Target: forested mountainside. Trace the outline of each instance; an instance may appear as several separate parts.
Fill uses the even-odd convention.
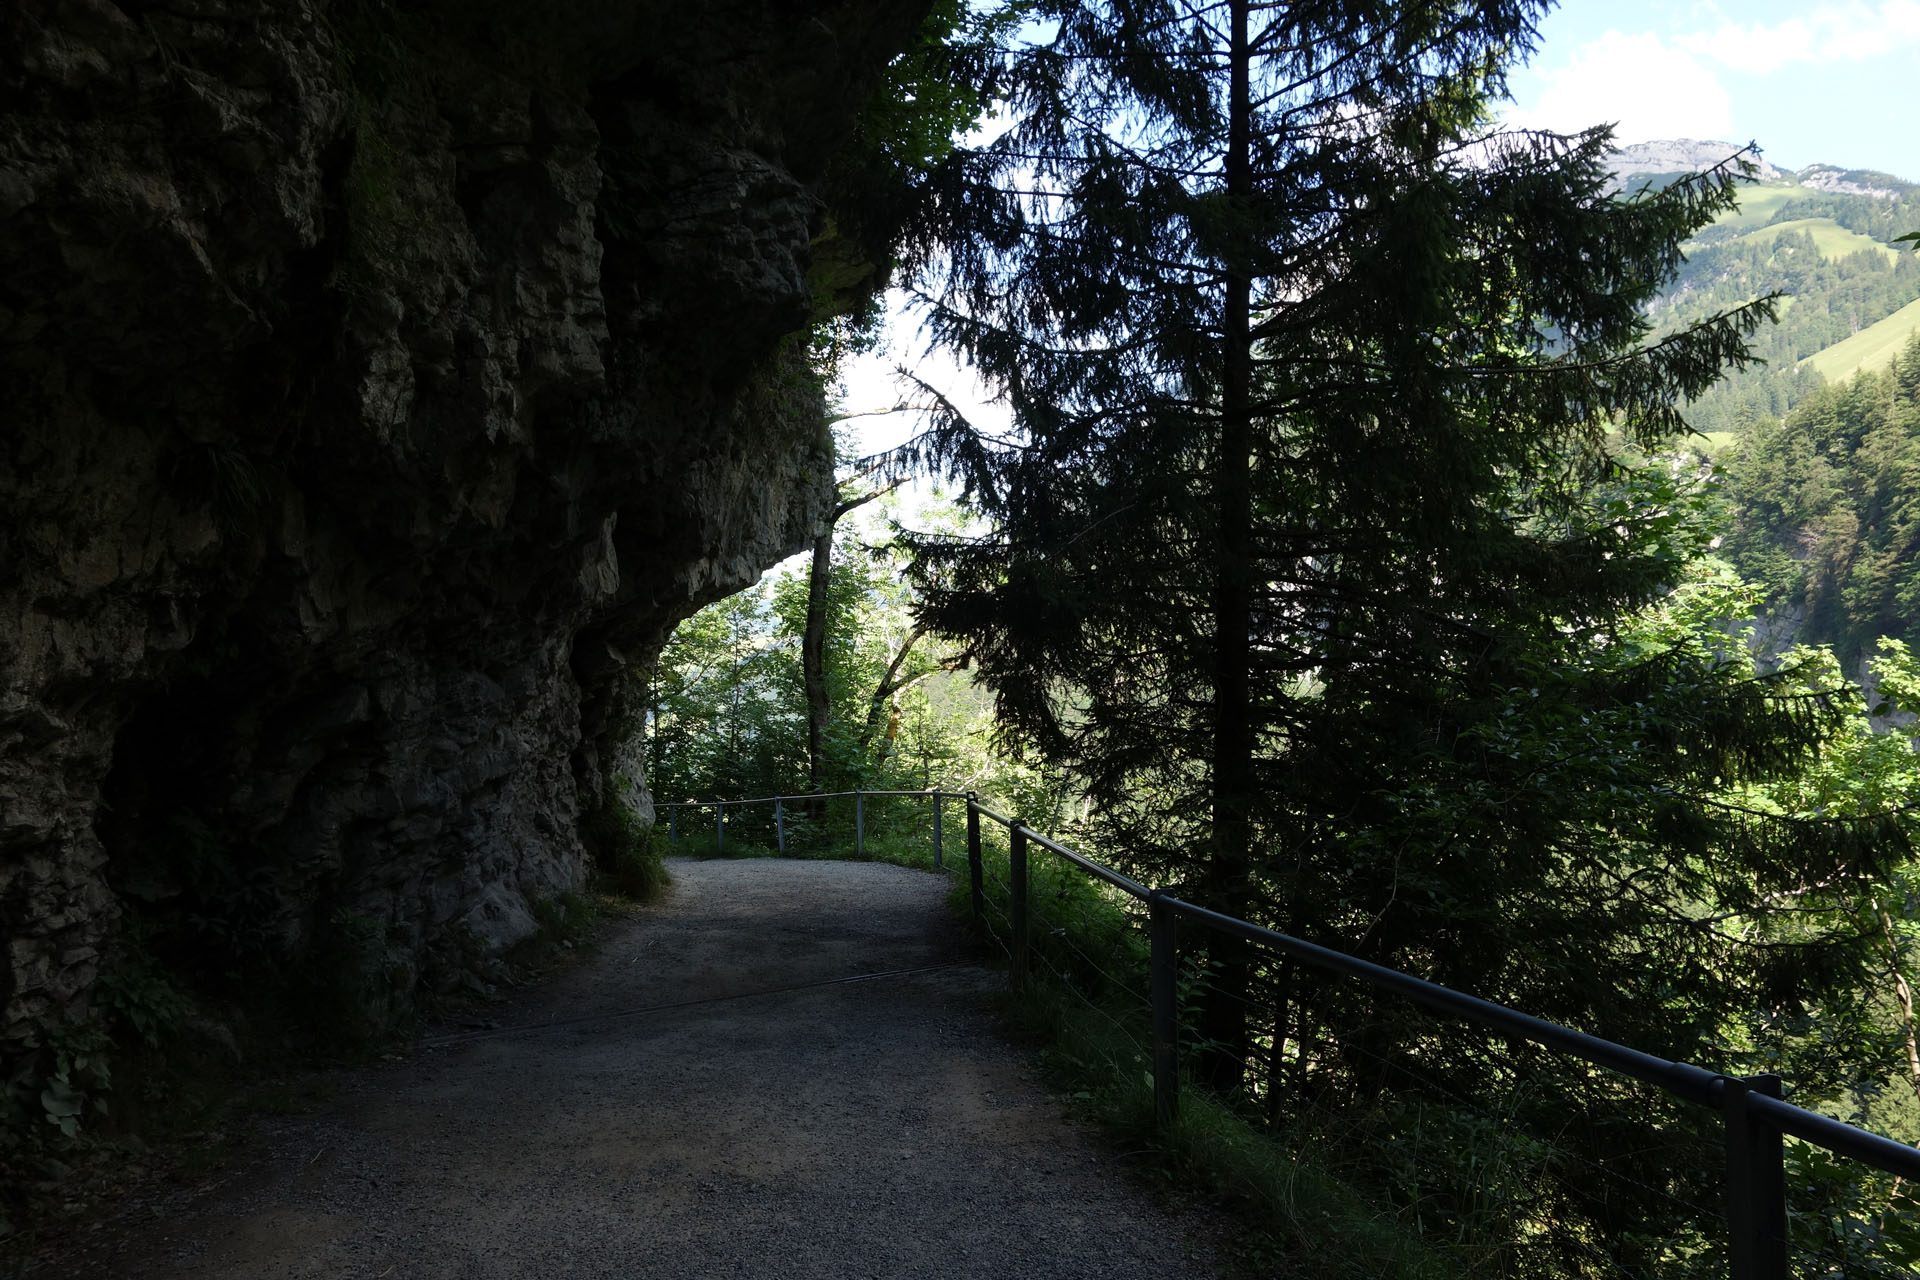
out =
[[[1881,370],[1920,323],[1920,258],[1891,244],[1896,237],[1920,227],[1920,186],[1885,173],[1817,165],[1794,173],[1764,165],[1742,195],[1739,208],[1720,217],[1690,242],[1685,263],[1651,312],[1659,328],[1671,330],[1771,293],[1779,293],[1778,323],[1760,328],[1751,345],[1758,361],[1691,404],[1687,416],[1695,430],[1713,435],[1788,413],[1825,382],[1842,380],[1861,368]],[[1670,181],[1676,172],[1648,170],[1645,165],[1707,164],[1734,154],[1729,143],[1645,144],[1619,152],[1614,166],[1622,189]]]
[[[1884,369],[1861,372],[1843,384],[1816,387],[1783,419],[1758,417],[1718,452],[1730,502],[1723,551],[1743,576],[1760,585],[1800,642],[1830,644],[1850,671],[1882,635],[1920,645],[1920,333],[1915,333]]]
[[[1820,165],[1783,171],[1761,159],[1734,210],[1722,214],[1687,243],[1685,263],[1650,310],[1657,328],[1666,332],[1775,293],[1777,322],[1760,325],[1750,343],[1756,359],[1688,405],[1692,453],[1722,468],[1720,551],[1743,577],[1764,590],[1768,617],[1763,643],[1771,651],[1793,644],[1830,645],[1848,672],[1860,673],[1881,636],[1920,641],[1920,334],[1920,257],[1899,239],[1920,228],[1920,186],[1884,172]],[[1631,145],[1614,155],[1615,182],[1621,191],[1665,182],[1724,161],[1738,149],[1733,143],[1685,140]]]

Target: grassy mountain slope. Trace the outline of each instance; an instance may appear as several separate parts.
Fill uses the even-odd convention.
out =
[[[1851,337],[1808,358],[1805,364],[1831,382],[1843,380],[1860,371],[1876,371],[1887,368],[1910,337],[1920,330],[1920,300],[1916,300]]]
[[[1661,329],[1677,327],[1772,292],[1782,293],[1779,322],[1756,334],[1755,351],[1766,362],[1735,375],[1694,403],[1687,416],[1697,430],[1726,441],[1753,422],[1785,416],[1830,380],[1843,379],[1859,369],[1885,369],[1920,322],[1920,256],[1892,247],[1892,238],[1920,227],[1920,187],[1882,173],[1815,166],[1796,172],[1770,170],[1769,179],[1749,186],[1738,210],[1723,217],[1690,244],[1686,264],[1653,313]],[[1618,177],[1623,189],[1670,181],[1679,174],[1634,171],[1633,162],[1645,152],[1623,152]],[[1723,156],[1736,149],[1727,144],[1695,144],[1706,152],[1724,145]]]
[[[1898,258],[1897,252],[1890,247],[1842,226],[1830,217],[1811,217],[1766,224],[1738,239],[1743,240],[1773,237],[1785,232],[1804,232],[1811,236],[1815,248],[1826,261],[1835,261],[1850,254],[1864,252],[1883,256],[1890,265]]]

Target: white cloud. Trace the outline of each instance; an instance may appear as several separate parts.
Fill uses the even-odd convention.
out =
[[[1509,124],[1569,131],[1613,121],[1620,142],[1681,137],[1719,139],[1733,133],[1731,99],[1712,71],[1691,51],[1670,46],[1654,33],[1626,34],[1611,30],[1575,51],[1564,65],[1535,68],[1539,91],[1506,114]]]
[[[1676,36],[1675,44],[1702,57],[1745,71],[1764,75],[1792,63],[1822,64],[1871,58],[1920,43],[1920,0],[1883,0],[1877,5],[1858,3],[1819,6],[1807,14],[1770,25],[1724,21],[1715,29]]]

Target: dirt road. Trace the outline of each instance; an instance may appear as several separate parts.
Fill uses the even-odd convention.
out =
[[[1194,1277],[1214,1275],[1203,1224],[1171,1215],[1128,1181],[1110,1152],[1069,1124],[1019,1053],[995,1034],[984,1002],[999,977],[963,961],[945,913],[941,878],[864,862],[676,862],[669,899],[618,929],[587,963],[501,1014],[502,1027],[429,1044],[403,1064],[348,1075],[337,1099],[314,1114],[277,1122],[260,1157],[185,1213],[128,1235],[92,1275],[236,1280],[575,1277]]]

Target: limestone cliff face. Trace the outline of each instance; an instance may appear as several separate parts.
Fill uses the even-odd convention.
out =
[[[887,59],[908,37],[924,5],[873,0],[560,0],[532,6],[283,0],[15,0],[0,9],[0,945],[0,1058],[19,1055],[52,1023],[83,1010],[129,905],[163,927],[150,944],[217,956],[241,975],[287,966],[349,934],[395,991],[441,978],[434,958],[506,944],[533,928],[532,903],[582,883],[581,819],[623,785],[644,811],[643,782],[617,778],[627,672],[652,657],[675,621],[801,546],[831,490],[820,404],[790,336],[816,316],[807,276],[824,212],[815,188]]]
[[[1613,151],[1607,162],[1619,188],[1635,185],[1629,179],[1707,170],[1724,163],[1742,149],[1743,144],[1713,140],[1688,139],[1661,140],[1629,144]],[[1779,169],[1764,159],[1755,157],[1754,179],[1761,182],[1773,182],[1785,175]]]

